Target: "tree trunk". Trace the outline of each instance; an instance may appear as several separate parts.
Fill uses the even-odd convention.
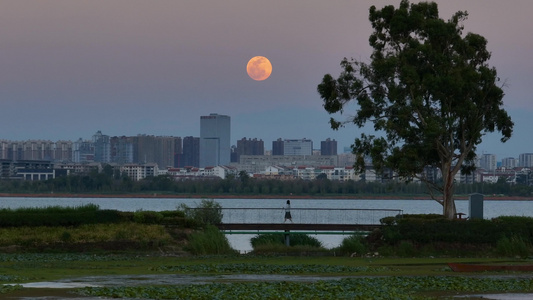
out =
[[[453,192],[451,193],[445,193],[443,196],[443,202],[444,200],[443,207],[443,215],[448,219],[452,219],[455,217],[456,211],[455,204],[453,196]]]
[[[452,220],[455,216],[456,212],[454,198],[454,172],[452,171],[451,160],[447,160],[442,166],[443,184],[443,197],[442,195],[443,214],[446,218]]]
[[[447,173],[445,178],[443,178],[444,180],[443,199],[443,214],[446,218],[451,220],[455,217],[456,211],[454,199],[454,184],[453,175],[452,177],[450,173]]]

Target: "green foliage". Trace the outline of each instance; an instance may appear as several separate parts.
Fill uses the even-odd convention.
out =
[[[525,258],[531,255],[532,251],[531,243],[524,241],[523,237],[517,236],[511,236],[510,238],[504,237],[498,240],[496,246],[496,253],[503,256],[510,257],[517,256]]]
[[[463,23],[468,13],[459,11],[447,21],[439,18],[437,3],[425,2],[413,4],[403,0],[397,8],[391,5],[378,9],[374,6],[370,7],[369,19],[374,31],[368,40],[373,50],[369,63],[345,58],[341,62],[342,71],[337,80],[327,73],[317,88],[326,109],[329,114],[342,113],[353,100],[357,105],[355,116],[348,119],[361,129],[371,123],[377,135],[362,133],[351,146],[356,157],[355,168],[362,173],[367,166],[367,158],[371,159],[373,167],[378,174],[387,174],[392,171],[402,178],[417,178],[442,195],[445,216],[451,220],[455,212],[453,203],[454,177],[459,171],[469,173],[475,168],[476,148],[485,133],[497,131],[502,134],[501,142],[505,142],[511,137],[514,123],[503,107],[503,90],[499,87],[496,69],[489,67],[490,52],[486,48],[487,40],[478,34],[470,33],[463,35]],[[427,168],[440,169],[442,181],[435,181],[433,177],[421,176]],[[330,122],[332,128],[337,129],[345,124],[332,118]]]
[[[44,226],[79,226],[84,224],[115,223],[126,221],[126,214],[113,210],[100,210],[98,206],[93,204],[83,205],[85,206],[73,207],[65,207],[55,206],[43,208],[36,208],[0,209],[0,227]]]
[[[144,211],[140,210],[142,211],[136,211],[133,218],[134,222],[146,224],[160,224],[164,218],[163,214],[159,213],[160,212],[148,211]]]
[[[390,268],[384,267],[373,267],[361,266],[357,267],[340,265],[299,264],[270,264],[248,263],[234,263],[230,264],[206,264],[159,266],[152,269],[163,272],[182,273],[220,274],[350,274],[366,272],[378,273],[390,271]]]
[[[4,294],[9,293],[14,291],[23,289],[23,286],[21,285],[15,284],[17,285],[0,285],[0,294]]]
[[[366,242],[363,236],[359,235],[352,235],[348,237],[343,239],[340,246],[339,246],[337,250],[342,254],[345,255],[351,255],[355,254],[357,256],[361,256],[367,253],[368,251],[368,247]]]
[[[356,195],[362,197],[367,196],[390,195],[407,197],[420,196],[427,197],[427,189],[425,185],[415,182],[407,183],[390,181],[384,179],[384,183],[380,182],[325,180],[289,180],[261,179],[241,177],[233,181],[214,179],[202,179],[175,181],[161,180],[166,183],[162,185],[153,185],[153,178],[149,178],[139,181],[133,181],[127,177],[112,178],[112,185],[102,185],[97,189],[91,184],[96,180],[96,173],[92,173],[86,176],[72,175],[60,177],[44,181],[24,181],[0,179],[0,190],[5,193],[48,193],[52,191],[59,193],[78,193],[121,194],[140,193],[153,195],[155,193],[163,195],[173,194],[236,195],[286,195],[290,193],[299,196],[313,196],[318,194],[331,196]],[[510,185],[506,183],[493,183],[455,184],[455,190],[457,194],[468,195],[474,193],[480,193],[511,196],[528,196],[533,195],[533,185],[518,184]],[[81,180],[81,178],[93,178],[89,180]]]
[[[96,243],[104,244],[118,242],[128,242],[132,245],[142,245],[148,247],[159,245],[171,244],[173,241],[172,237],[167,233],[164,227],[160,225],[129,223],[121,223],[113,224],[86,224],[75,227],[65,227],[61,226],[57,227],[46,226],[32,227],[22,227],[0,228],[0,247],[16,245],[23,251],[43,249],[68,250],[70,246],[76,251],[76,245]]]
[[[77,290],[81,295],[120,298],[167,299],[307,299],[423,299],[428,299],[427,293],[436,291],[453,293],[460,292],[472,292],[481,293],[497,291],[516,292],[525,292],[533,290],[533,283],[527,278],[485,278],[445,276],[394,277],[371,277],[349,278],[338,280],[326,280],[311,282],[252,282],[197,284],[165,286],[109,287],[88,287]]]
[[[386,244],[397,247],[398,255],[407,256],[413,255],[416,248],[431,245],[445,244],[450,245],[461,245],[465,247],[472,246],[477,249],[484,248],[489,251],[492,247],[498,255],[517,256],[527,256],[532,253],[533,235],[533,218],[527,217],[500,217],[490,220],[448,220],[438,215],[404,215],[400,218],[396,218],[393,222],[390,218],[383,221],[387,225],[382,228],[383,240]]]
[[[223,218],[222,209],[221,205],[217,202],[212,199],[202,199],[199,205],[198,203],[196,208],[190,208],[185,204],[181,204],[178,209],[182,211],[186,217],[190,218],[195,220],[201,224],[216,225],[221,223]]]
[[[260,234],[256,236],[251,238],[251,244],[254,249],[260,246],[269,245],[285,245],[285,234],[275,234]],[[292,247],[299,246],[308,246],[312,247],[321,248],[322,244],[319,240],[306,234],[290,233],[290,245],[288,245]]]
[[[401,241],[397,247],[397,249],[396,254],[401,257],[411,257],[415,255],[416,254],[416,250],[414,246],[411,242],[407,241]]]
[[[189,244],[184,248],[195,255],[207,255],[214,254],[218,255],[227,254],[236,254],[236,250],[232,249],[225,235],[216,227],[211,225],[206,225],[203,231],[194,232],[188,237]]]

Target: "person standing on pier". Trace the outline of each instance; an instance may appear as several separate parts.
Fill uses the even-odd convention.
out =
[[[285,213],[285,218],[284,222],[287,222],[287,220],[291,222],[292,224],[292,218],[290,210],[290,200],[287,200],[285,208],[284,207]]]

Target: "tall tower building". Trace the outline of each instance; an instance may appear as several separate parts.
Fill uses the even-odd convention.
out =
[[[492,154],[483,154],[480,159],[480,167],[486,170],[491,171],[496,169],[496,155]]]
[[[272,155],[284,155],[284,141],[280,138],[276,139],[278,140],[272,142]]]
[[[519,160],[518,167],[529,167],[529,168],[533,167],[533,153],[523,153],[519,155]]]
[[[110,138],[111,150],[111,161],[120,164],[128,164],[133,162],[134,151],[132,138],[124,136],[119,137],[115,136]]]
[[[178,155],[178,158],[176,164],[177,167],[199,167],[200,140],[199,137],[188,136],[183,138],[182,154]]]
[[[337,142],[335,139],[331,140],[332,139],[328,138],[324,141],[321,141],[321,155],[337,155]]]
[[[231,151],[230,138],[230,117],[225,115],[213,114],[213,113],[208,116],[200,116],[200,157],[199,162],[201,167],[224,165],[228,165],[230,162]]]
[[[97,133],[93,136],[92,140],[94,148],[94,161],[97,162],[107,163],[111,162],[111,149],[110,138],[108,135],[104,135],[101,131],[97,131]]]

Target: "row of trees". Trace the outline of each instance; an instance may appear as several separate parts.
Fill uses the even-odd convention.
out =
[[[101,193],[118,194],[139,193],[220,195],[278,195],[282,196],[291,194],[302,196],[328,196],[343,195],[347,196],[384,195],[394,195],[416,196],[427,195],[427,190],[425,185],[418,183],[404,183],[392,182],[384,183],[356,181],[335,181],[320,177],[315,180],[295,180],[285,181],[270,179],[262,179],[250,178],[245,173],[224,179],[202,179],[177,181],[169,176],[150,177],[140,181],[134,181],[126,176],[120,176],[111,172],[95,172],[85,175],[77,175],[65,176],[45,181],[30,181],[8,180],[0,181],[0,191],[4,193]],[[530,196],[533,191],[533,187],[519,184],[510,185],[503,180],[496,183],[456,184],[456,193],[464,195],[475,193],[504,195],[509,196]]]

